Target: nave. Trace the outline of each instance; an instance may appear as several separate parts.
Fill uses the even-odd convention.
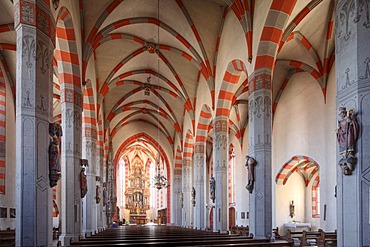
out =
[[[339,246],[370,246],[370,83],[370,0],[0,0],[0,238],[15,242],[16,246],[52,246],[54,236],[66,247],[83,236],[88,238],[120,221],[140,225],[150,222],[225,234],[234,226],[247,226],[258,240],[272,234],[272,229],[279,228],[283,236],[289,231],[314,231],[314,239],[319,235],[319,229],[329,232],[337,232]]]

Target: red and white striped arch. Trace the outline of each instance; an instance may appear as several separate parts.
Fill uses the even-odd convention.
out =
[[[53,217],[58,217],[59,215],[59,209],[57,203],[56,204],[57,198],[57,189],[55,188],[53,188]]]
[[[183,156],[184,160],[192,160],[194,148],[194,143],[193,136],[190,130],[188,128],[188,131],[186,133],[184,144],[183,152]]]
[[[61,103],[66,102],[73,103],[78,106],[82,107],[82,101],[81,82],[80,75],[79,60],[76,42],[76,38],[73,24],[71,15],[67,8],[62,7],[59,12],[57,17],[56,38],[57,42],[56,43],[55,56],[57,61],[58,67],[59,79],[61,87]]]
[[[298,0],[273,0],[267,17],[266,22],[263,28],[257,51],[255,66],[255,71],[262,69],[268,69],[272,72],[275,62],[276,55],[278,48],[278,46],[282,39],[283,30],[295,5]]]
[[[288,162],[284,164],[277,175],[275,180],[277,184],[284,185],[285,185],[291,175],[295,172],[299,173],[302,177],[304,180],[306,187],[307,187],[311,180],[315,175],[319,173],[319,165],[311,158],[307,156],[300,155],[298,156],[293,156]]]
[[[241,60],[233,60],[228,64],[227,69],[224,75],[219,92],[218,97],[216,112],[216,117],[229,117],[230,112],[232,103],[236,100],[235,95],[236,86],[239,82],[239,80],[243,72],[247,74],[246,68],[244,64]]]
[[[96,116],[94,97],[92,84],[90,80],[87,80],[84,90],[83,107],[83,136],[88,137],[90,137],[96,140],[97,139]]]
[[[182,157],[180,148],[179,145],[176,149],[175,157],[174,172],[175,177],[176,175],[181,176],[182,174]]]
[[[296,16],[290,24],[288,25],[283,34],[281,41],[280,40],[278,51],[282,48],[284,44],[289,38],[289,37],[293,31],[304,18],[316,7],[324,0],[313,0],[306,5]]]
[[[235,14],[239,21],[245,33],[246,43],[247,44],[248,60],[250,63],[252,60],[252,37],[253,33],[252,26],[253,10],[248,0],[234,0],[233,5],[232,3],[231,8]]]
[[[318,218],[320,217],[319,212],[319,196],[318,192],[320,184],[320,179],[319,175],[316,175],[316,177],[313,182],[312,185],[312,217],[314,218]]]
[[[0,69],[0,194],[5,194],[6,192],[6,185],[5,187],[6,177],[6,84],[5,80],[4,75],[1,68]]]
[[[212,114],[211,109],[208,105],[204,104],[202,107],[199,118],[196,133],[196,143],[198,143],[198,142],[206,144],[208,133],[210,129],[210,124],[212,120]]]

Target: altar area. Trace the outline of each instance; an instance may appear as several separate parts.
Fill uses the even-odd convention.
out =
[[[300,232],[304,230],[309,231],[311,231],[311,223],[294,222],[290,222],[283,224],[285,232],[285,234],[287,230],[294,231],[298,231]]]

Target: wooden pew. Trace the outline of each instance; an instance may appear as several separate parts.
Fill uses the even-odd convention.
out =
[[[330,246],[337,246],[337,236],[336,232],[324,232],[324,231],[320,229],[317,231],[311,231],[293,232],[289,230],[288,230],[286,235],[285,238],[287,241],[292,241],[296,243],[294,244],[301,246],[301,247],[306,246],[312,246],[312,245],[321,247]]]
[[[337,233],[336,231],[332,232],[326,232],[320,229],[319,228],[320,236],[320,237],[318,241],[318,246],[320,247],[333,246],[337,246]]]
[[[97,246],[101,247],[106,246],[143,246],[147,245],[160,246],[293,246],[293,243],[285,241],[280,241],[272,242],[268,239],[252,239],[248,236],[229,235],[205,231],[175,227],[169,227],[157,226],[152,228],[144,227],[129,227],[112,229],[99,233],[94,236],[88,237],[77,242],[72,243],[73,246]]]
[[[15,230],[11,230],[7,229],[9,230],[1,230],[0,233],[0,246],[4,247],[7,246],[15,246]]]

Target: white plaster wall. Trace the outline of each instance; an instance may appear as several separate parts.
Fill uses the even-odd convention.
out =
[[[331,171],[335,166],[332,160],[335,160],[335,153],[329,145],[335,146],[335,140],[333,144],[333,138],[335,138],[335,124],[333,127],[333,106],[335,97],[332,92],[334,89],[332,84],[329,88],[331,96],[326,100],[330,103],[325,104],[323,94],[317,82],[308,73],[298,73],[293,76],[284,91],[281,97],[274,117],[273,124],[273,177],[274,179],[284,163],[291,159],[294,155],[303,155],[308,156],[314,160],[319,164],[321,173],[320,180],[332,182],[321,184],[321,208],[324,202],[333,201],[333,181],[335,181],[335,177]],[[286,215],[281,210],[286,207],[286,202],[281,202],[281,195],[289,193],[276,186],[276,205],[275,211],[276,215],[275,219],[276,225],[280,228],[286,219]],[[311,209],[305,211],[306,216],[301,219],[309,222],[316,227],[324,228],[317,221],[317,219],[312,219]],[[296,210],[300,210],[299,207],[307,208],[313,206],[306,201],[307,207],[303,205],[296,205]],[[330,207],[327,211],[335,211],[334,207],[335,203],[330,203]],[[328,226],[332,227],[335,224],[332,217]]]
[[[330,73],[327,88],[327,102],[325,106],[325,112],[327,112],[325,120],[326,120],[325,124],[327,132],[325,140],[325,154],[326,152],[325,161],[326,165],[320,170],[322,179],[320,179],[321,201],[320,209],[321,215],[320,222],[320,226],[323,230],[328,231],[333,231],[337,229],[337,213],[335,193],[336,179],[337,169],[340,169],[336,162],[336,142],[337,142],[334,130],[336,129],[337,114],[336,107],[336,92],[335,69],[335,63]],[[324,221],[324,205],[327,205],[326,212],[326,218]]]
[[[293,173],[285,185],[276,185],[276,200],[277,210],[276,214],[277,216],[276,220],[276,224],[281,230],[280,234],[284,234],[285,230],[283,226],[285,222],[286,223],[294,221],[292,220],[303,222],[305,221],[305,185],[302,177],[297,173]],[[290,217],[290,203],[294,200],[295,210],[295,214],[293,218]]]
[[[246,153],[241,150],[241,146],[239,142],[235,137],[233,133],[230,137],[230,140],[234,146],[235,154],[235,175],[236,197],[236,225],[240,226],[242,225],[244,226],[249,225],[249,219],[247,219],[247,213],[249,210],[249,193],[245,187],[247,183],[247,170],[245,166],[245,159]],[[245,212],[245,218],[241,220],[241,212]],[[248,139],[247,136],[243,138]]]
[[[15,145],[15,126],[16,128],[15,119],[15,109],[14,103],[12,97],[12,93],[9,86],[8,82],[6,82],[6,145],[6,176],[5,180],[6,190],[6,195],[0,195],[0,207],[7,207],[7,218],[0,218],[0,229],[5,229],[9,227],[12,229],[15,229],[15,218],[10,219],[9,208],[16,208],[15,201],[15,189],[16,183],[15,179],[16,171],[16,161],[15,152],[16,154]]]

